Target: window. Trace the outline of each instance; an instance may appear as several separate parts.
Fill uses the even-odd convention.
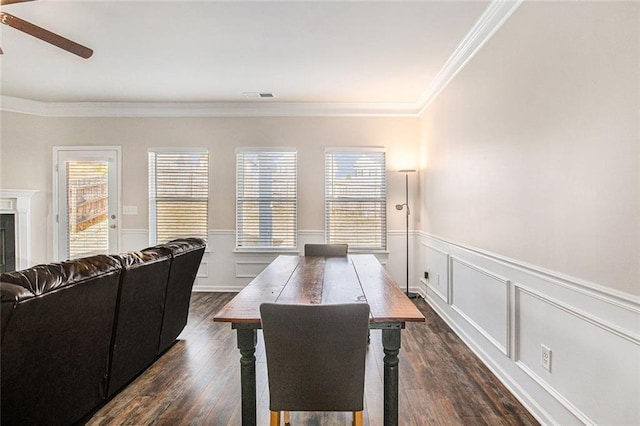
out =
[[[182,149],[178,150],[164,149],[149,150],[149,189],[150,243],[155,244],[165,242],[180,237],[192,237],[207,238],[208,200],[208,151],[199,149]]]
[[[367,149],[330,149],[325,152],[325,205],[326,239],[327,243],[347,243],[350,249],[363,250],[386,250],[386,174],[385,153],[382,149],[369,148]]]
[[[237,187],[236,200],[236,248],[295,248],[297,243],[297,152],[293,149],[265,149],[239,148],[236,152],[236,183]]]

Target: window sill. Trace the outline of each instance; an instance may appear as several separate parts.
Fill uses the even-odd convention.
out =
[[[297,255],[301,255],[300,249],[292,248],[281,249],[275,248],[237,248],[233,250],[233,253],[238,254],[247,254],[251,255],[260,254],[280,254]],[[367,250],[349,249],[349,254],[362,254],[385,255],[389,255],[389,250]]]
[[[388,255],[390,251],[386,250],[377,250],[365,249],[349,248],[349,254],[361,254]]]

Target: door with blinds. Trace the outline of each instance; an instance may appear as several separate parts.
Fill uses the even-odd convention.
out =
[[[56,176],[54,180],[55,240],[54,256],[59,260],[71,259],[98,254],[116,253],[118,249],[119,231],[119,165],[120,151],[119,147],[55,147],[54,152],[54,169]]]

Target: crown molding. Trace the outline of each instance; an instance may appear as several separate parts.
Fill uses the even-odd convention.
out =
[[[0,110],[5,111],[16,112],[33,115],[43,116],[47,116],[47,103],[36,101],[22,98],[3,96],[0,97]]]
[[[468,62],[479,50],[508,19],[520,5],[525,0],[493,0],[487,7],[476,23],[464,38],[417,102],[420,107],[420,115],[448,84],[464,67]]]
[[[221,102],[199,103],[164,102],[153,103],[137,102],[43,102],[7,96],[0,96],[0,110],[50,117],[276,117],[299,116],[305,117],[322,116],[384,116],[417,117],[420,109],[415,103],[308,103],[264,102]]]
[[[292,103],[272,101],[254,102],[213,102],[193,103],[171,102],[44,102],[7,96],[0,96],[0,110],[49,117],[308,117],[331,116],[356,117],[418,117],[468,62],[514,12],[524,0],[492,0],[473,27],[464,38],[417,102],[397,103]]]

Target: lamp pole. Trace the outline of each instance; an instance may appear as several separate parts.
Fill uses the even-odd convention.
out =
[[[417,171],[409,168],[404,170],[400,170],[398,171],[405,174],[405,202],[402,204],[397,204],[396,207],[397,210],[401,210],[406,206],[406,224],[405,228],[406,250],[406,293],[407,297],[412,298],[417,298],[418,295],[409,291],[409,220],[410,210],[408,202],[408,178],[409,174]]]

